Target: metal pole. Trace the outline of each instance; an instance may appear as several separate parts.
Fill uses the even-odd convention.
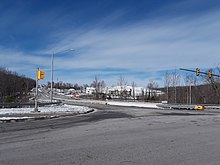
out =
[[[175,105],[177,102],[177,90],[176,92],[177,88],[176,90],[177,82],[177,71],[175,66],[175,83],[174,81],[175,85]]]
[[[192,102],[192,92],[191,85],[191,81],[190,84],[190,102],[189,102],[191,106]]]
[[[39,68],[37,69],[36,80],[36,86],[35,99],[35,105],[34,112],[38,112],[38,107],[37,103],[38,99],[38,72]]]
[[[176,83],[175,85],[175,105],[177,102],[177,96],[176,87]]]
[[[54,55],[57,54],[63,53],[69,51],[75,51],[72,49],[66,49],[68,50],[59,51],[61,52],[56,52],[55,54],[54,50],[51,57],[51,85],[50,100],[52,103],[53,99],[53,72],[54,68],[53,70],[54,66],[53,67],[54,63]]]
[[[187,85],[186,99],[186,103],[189,104],[189,90]]]
[[[53,51],[51,59],[51,86],[50,99],[51,103],[53,99],[53,70],[54,56],[54,51]]]

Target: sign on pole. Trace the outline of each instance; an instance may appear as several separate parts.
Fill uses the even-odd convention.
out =
[[[38,97],[38,81],[45,78],[44,73],[45,75],[45,72],[40,70],[39,69],[38,67],[36,74],[37,72],[36,79],[36,86],[35,101],[35,105],[34,112],[39,112],[38,109],[38,103],[37,105]]]

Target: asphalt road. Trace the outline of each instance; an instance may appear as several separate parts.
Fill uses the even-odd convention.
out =
[[[121,107],[101,105],[88,105],[99,110],[94,113],[83,115],[44,120],[29,121],[13,123],[4,123],[0,124],[0,165],[66,165],[70,164],[85,165],[128,165],[132,164],[137,165],[145,164],[168,165],[174,164],[183,165],[187,164],[194,165],[219,165],[220,159],[220,114],[217,112],[204,112],[168,110],[161,110],[126,107]]]

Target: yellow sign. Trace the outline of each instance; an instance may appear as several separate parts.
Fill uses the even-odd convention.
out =
[[[38,80],[43,79],[45,78],[45,74],[44,76],[45,72],[44,71],[38,70],[37,72],[37,76]]]

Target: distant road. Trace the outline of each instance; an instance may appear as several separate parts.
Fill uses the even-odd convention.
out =
[[[219,165],[220,159],[220,145],[219,141],[220,133],[220,117],[219,113],[213,113],[197,111],[187,111],[159,110],[142,108],[122,107],[91,104],[90,106],[99,110],[95,113],[84,115],[46,120],[42,120],[0,124],[0,165],[74,165],[103,165],[131,165],[150,164],[165,165],[163,164],[171,165],[175,164],[182,165],[188,164],[193,165]]]

